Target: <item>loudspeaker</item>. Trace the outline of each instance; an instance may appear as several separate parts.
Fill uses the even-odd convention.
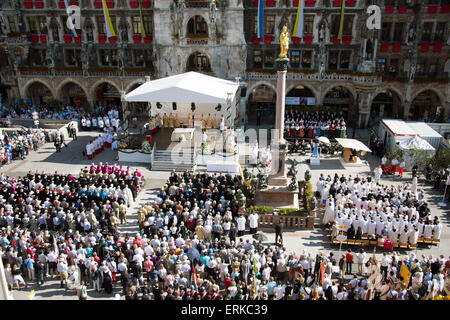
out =
[[[245,87],[241,87],[241,97],[246,97],[246,92],[247,88]]]
[[[218,104],[215,109],[215,110],[219,112],[220,110],[221,112],[221,104]]]
[[[195,103],[191,103],[191,111],[194,112],[196,108]]]
[[[157,109],[161,109],[162,108],[162,104],[158,102],[156,103]]]
[[[177,105],[174,101],[172,104],[172,106],[174,111],[178,110],[177,109]]]

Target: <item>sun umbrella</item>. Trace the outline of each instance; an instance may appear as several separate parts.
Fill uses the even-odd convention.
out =
[[[256,233],[258,234],[253,234],[253,236],[252,236],[255,240],[260,241],[267,241],[268,239],[269,238],[265,235],[261,233]]]
[[[318,138],[318,140],[326,144],[330,144],[330,140],[326,137],[324,136],[322,136]]]
[[[200,258],[200,254],[198,250],[194,247],[190,247],[188,250],[188,254],[187,252],[188,257],[191,261],[194,260],[199,260]]]

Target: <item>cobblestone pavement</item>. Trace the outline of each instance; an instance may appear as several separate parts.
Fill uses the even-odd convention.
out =
[[[93,162],[105,162],[114,163],[117,153],[107,149],[90,161],[83,157],[82,151],[89,140],[97,134],[93,132],[80,132],[78,140],[69,142],[67,148],[63,147],[61,153],[54,153],[55,149],[52,144],[46,144],[36,152],[32,152],[24,161],[16,161],[7,166],[1,167],[1,172],[10,176],[22,176],[30,170],[36,170],[48,172],[57,171],[61,173],[68,173],[77,174],[82,167],[88,166]],[[284,245],[288,251],[294,250],[298,252],[304,249],[314,254],[320,251],[328,252],[333,251],[336,257],[339,253],[339,245],[334,245],[330,242],[329,231],[324,229],[319,222],[322,212],[319,208],[314,231],[301,231],[285,230],[284,235]],[[442,199],[442,195],[432,190],[432,186],[426,184],[421,180],[418,187],[424,190],[433,216],[439,216],[443,226],[443,230],[440,244],[429,246],[421,245],[413,252],[417,255],[437,256],[442,254],[447,258],[450,254],[450,232],[449,209],[439,207],[437,203]],[[371,173],[374,167],[379,164],[379,159],[368,154],[366,164],[361,167],[344,168],[337,159],[327,158],[322,159],[320,166],[311,167],[304,161],[308,158],[304,156],[294,156],[296,160],[301,162],[298,167],[299,179],[303,179],[303,174],[307,168],[311,171],[313,186],[321,174],[334,176],[335,173],[365,176]],[[120,227],[121,233],[128,233],[133,236],[138,231],[137,220],[137,208],[142,204],[154,198],[158,189],[167,181],[170,173],[149,171],[146,166],[122,163],[137,168],[143,173],[147,180],[134,205],[129,211],[128,224]],[[14,290],[13,295],[15,299],[29,299],[29,295],[32,290],[36,292],[34,299],[72,300],[77,298],[74,292],[61,289],[58,279],[49,279],[44,285],[39,288],[33,281],[28,289]],[[109,295],[98,293],[90,288],[88,290],[88,299],[114,299],[114,295],[121,292],[120,284],[114,283],[114,293]],[[411,174],[407,172],[404,179],[382,176],[382,184],[398,184],[411,183]],[[273,245],[275,235],[273,230],[262,230],[268,237],[268,241],[263,243]],[[411,254],[410,250],[396,250],[400,255]],[[373,247],[365,247],[366,252],[373,253]],[[342,253],[348,249],[347,245],[342,245]],[[383,249],[377,249],[377,256],[381,255]],[[251,239],[251,235],[244,235],[244,239]],[[347,275],[347,279],[353,278],[351,275]],[[358,247],[350,246],[353,250]],[[352,270],[357,270],[356,265]]]

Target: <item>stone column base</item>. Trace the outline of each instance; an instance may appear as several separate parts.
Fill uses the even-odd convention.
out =
[[[286,187],[276,188],[270,187],[267,189],[261,190],[257,190],[255,200],[257,206],[268,206],[278,208],[294,208],[298,209],[299,207],[298,191],[289,191]]]

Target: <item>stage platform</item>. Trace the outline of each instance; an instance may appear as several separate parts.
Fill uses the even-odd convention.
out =
[[[345,162],[342,157],[339,157],[339,160],[343,167],[358,167],[365,166],[365,164],[358,156],[356,162]]]
[[[156,143],[156,150],[165,150],[170,151],[175,149],[179,150],[180,149],[194,149],[194,139],[181,142],[172,142],[171,140],[173,132],[175,128],[160,128],[157,133],[152,135],[154,143]]]

